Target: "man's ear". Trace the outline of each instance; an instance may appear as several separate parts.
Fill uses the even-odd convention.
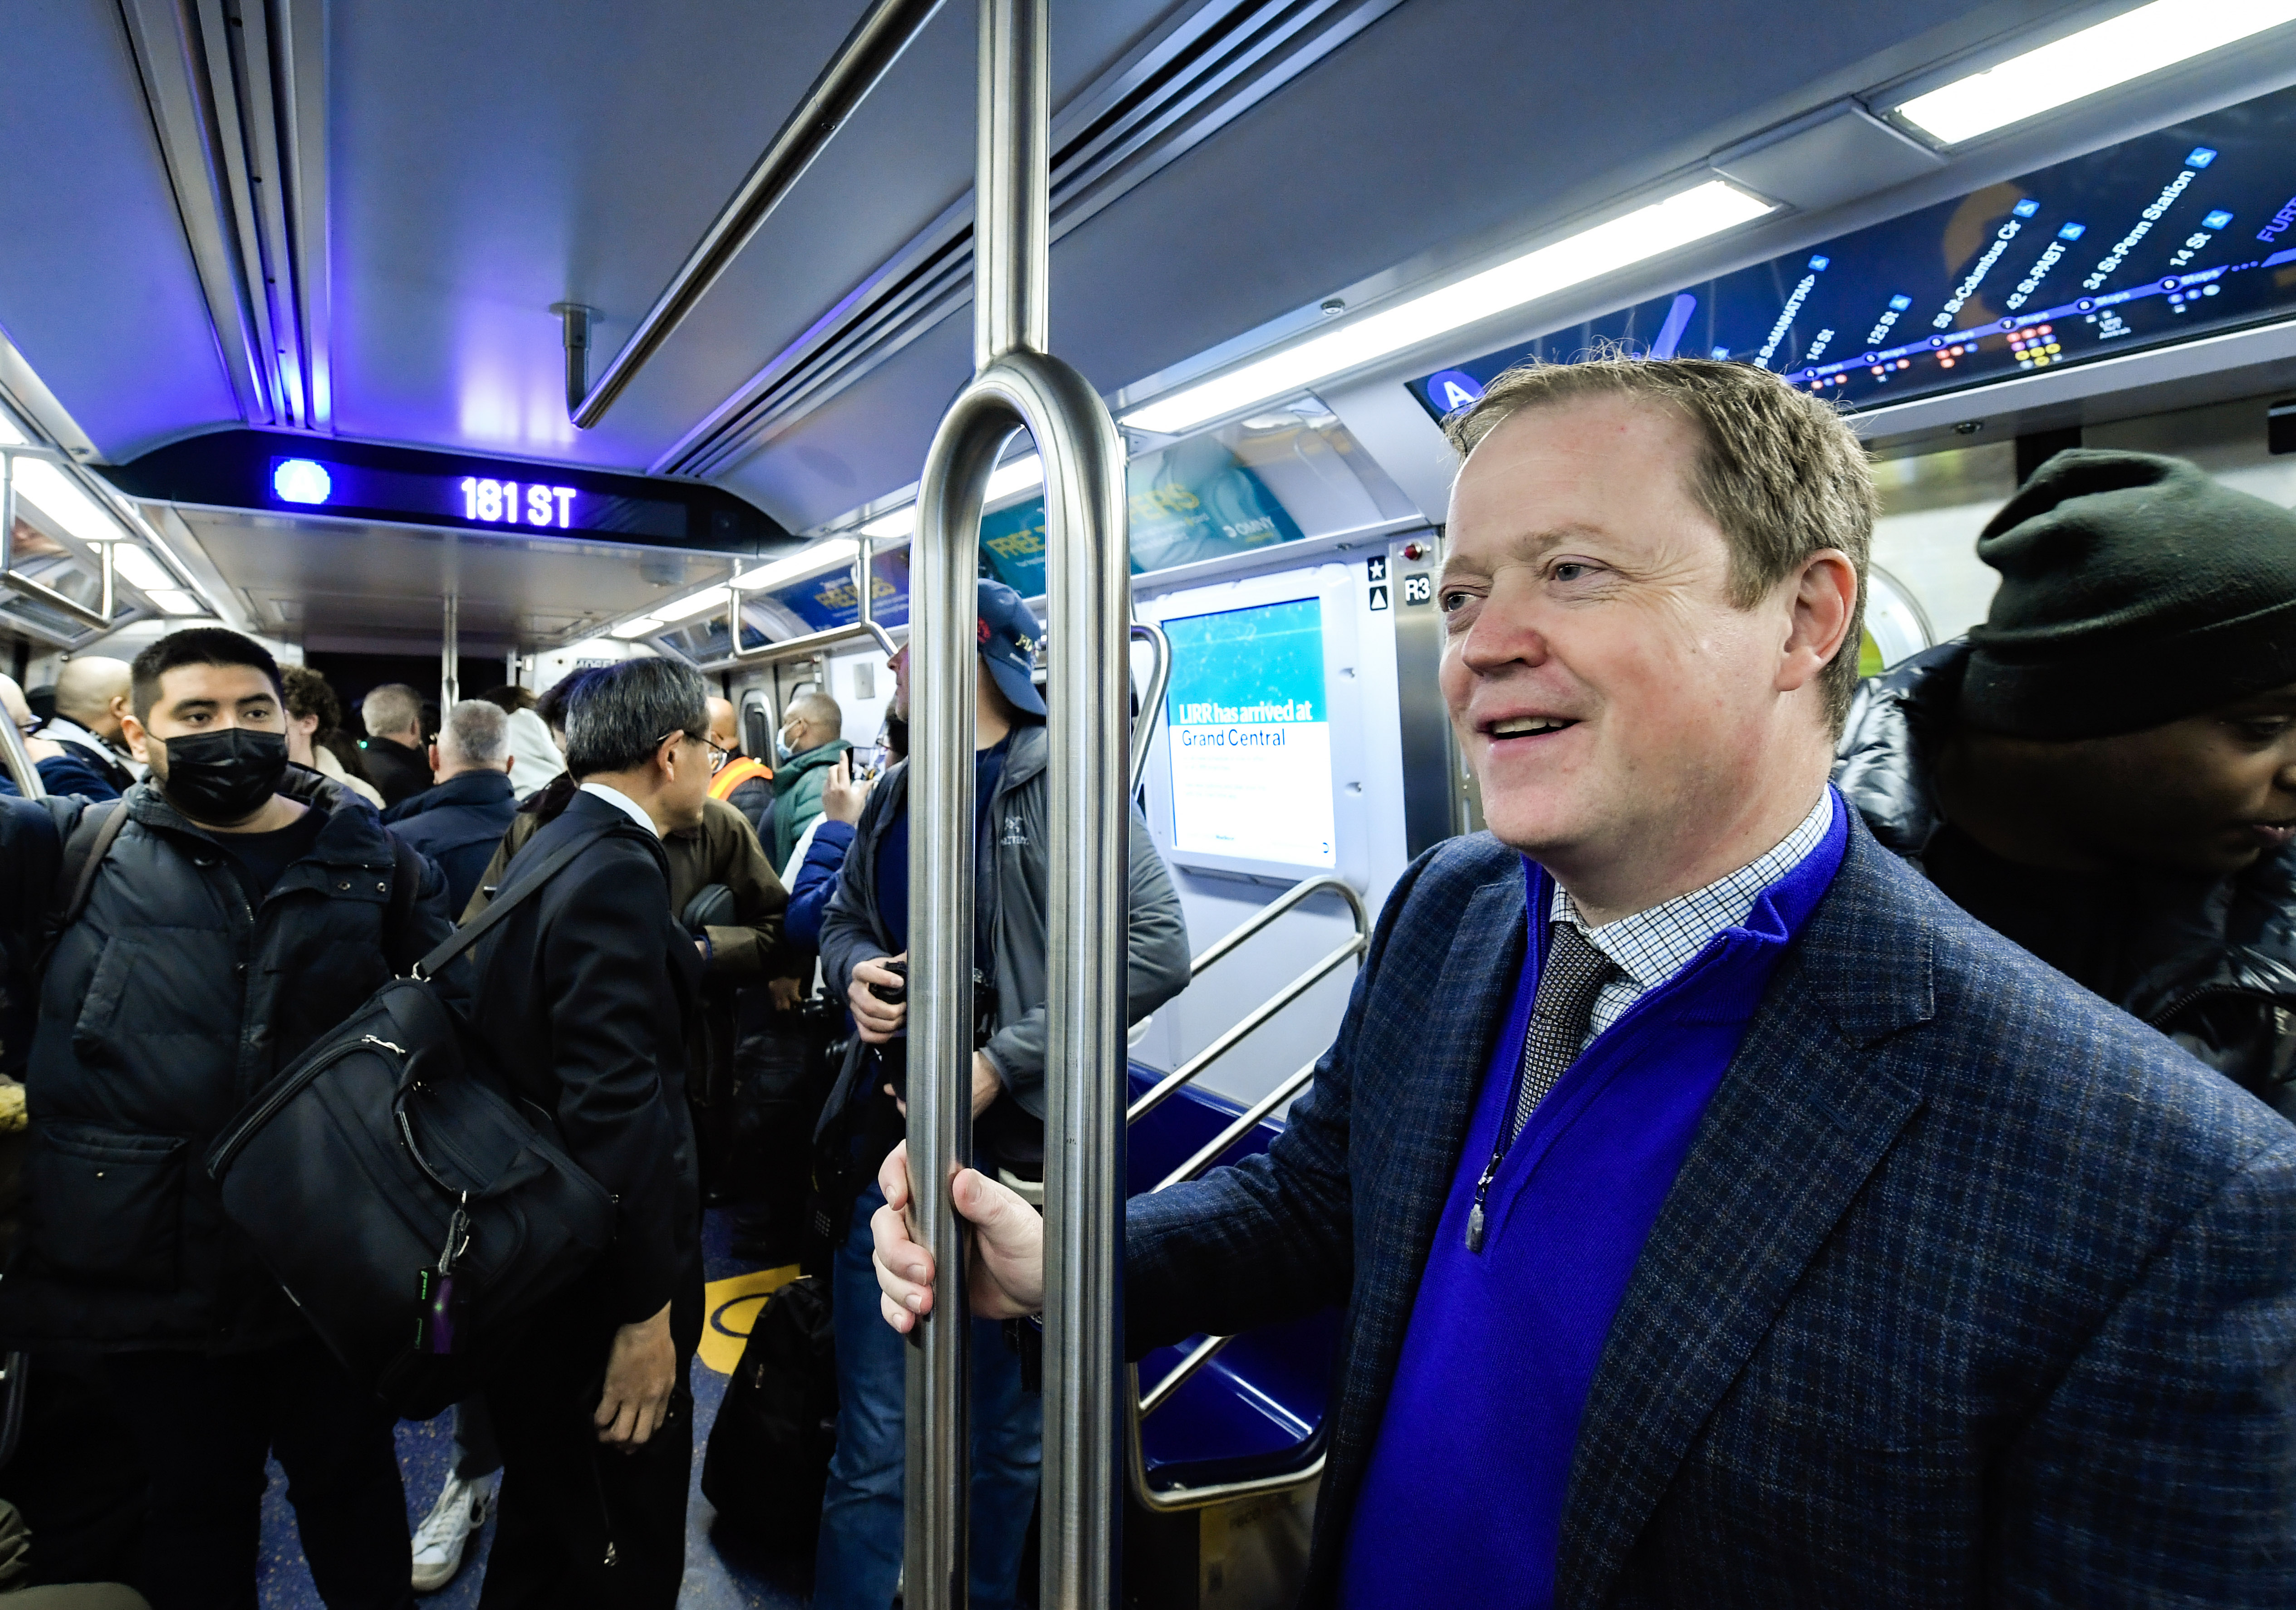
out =
[[[1775,684],[1782,692],[1797,690],[1815,680],[1842,647],[1856,617],[1859,582],[1849,558],[1839,549],[1827,549],[1808,556],[1790,583],[1791,621]]]
[[[149,735],[144,725],[130,710],[122,714],[122,735],[128,745],[131,755],[138,763],[149,764],[151,759],[147,748]]]

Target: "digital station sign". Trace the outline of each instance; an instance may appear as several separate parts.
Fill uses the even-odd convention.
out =
[[[592,535],[615,543],[777,557],[800,546],[775,520],[735,494],[700,481],[480,457],[354,439],[230,427],[169,444],[100,472],[126,495],[187,505],[400,522],[533,536]]]
[[[1320,598],[1310,598],[1164,620],[1173,653],[1167,712],[1174,847],[1177,852],[1325,870],[1336,866],[1332,741]]]
[[[273,501],[283,507],[388,512],[421,520],[439,519],[529,530],[683,537],[687,530],[686,506],[681,503],[605,494],[545,479],[522,479],[517,469],[505,469],[494,475],[427,474],[356,465],[316,457],[273,456],[267,485]]]
[[[1707,356],[1764,366],[1818,394],[1868,407],[2296,315],[2296,89],[2284,90],[2152,133],[1410,381],[1419,404],[1438,418],[1474,399],[1498,372],[1529,358],[1569,363],[1612,342],[1651,356]]]

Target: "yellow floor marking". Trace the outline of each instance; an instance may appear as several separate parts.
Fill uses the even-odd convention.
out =
[[[750,1328],[767,1295],[799,1276],[800,1270],[795,1264],[740,1275],[708,1283],[705,1288],[705,1309],[708,1318],[698,1351],[701,1363],[718,1373],[730,1376],[735,1369]]]

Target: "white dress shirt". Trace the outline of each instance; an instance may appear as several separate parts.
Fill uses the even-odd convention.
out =
[[[1759,895],[1816,849],[1831,827],[1833,795],[1828,787],[1800,825],[1765,854],[1702,887],[1610,923],[1589,927],[1559,882],[1554,887],[1548,919],[1570,924],[1616,965],[1620,973],[1603,987],[1591,1013],[1587,1043],[1617,1021],[1642,994],[1665,982],[1690,962],[1717,934],[1744,921]]]
[[[620,791],[600,782],[587,781],[579,785],[579,791],[591,794],[610,803],[628,815],[650,834],[659,838],[660,834],[654,821],[640,805]]]

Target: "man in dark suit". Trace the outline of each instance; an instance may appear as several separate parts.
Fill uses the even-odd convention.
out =
[[[504,1461],[498,1527],[480,1603],[489,1610],[511,1606],[671,1607],[682,1580],[693,1428],[687,1372],[702,1324],[699,1192],[693,1138],[682,1092],[684,1028],[701,977],[697,945],[672,919],[662,835],[698,825],[709,775],[704,682],[683,663],[643,658],[596,672],[569,712],[567,764],[581,783],[561,813],[530,838],[506,871],[505,890],[571,840],[589,846],[475,951],[473,1022],[520,1095],[553,1113],[568,1153],[617,1198],[617,1235],[601,1263],[536,1318],[529,1341],[485,1388]]]
[[[1347,1308],[1305,1603],[1370,1606],[2286,1605],[2296,1601],[2296,1129],[2172,1044],[1974,922],[1882,848],[1826,784],[1831,746],[1849,703],[1874,494],[1857,440],[1824,404],[1751,365],[1623,360],[1511,371],[1450,428],[1463,453],[1437,600],[1447,621],[1442,687],[1492,829],[1423,856],[1391,894],[1336,1040],[1270,1153],[1131,1205],[1125,1246],[1130,1348],[1252,1328],[1336,1302]],[[955,1200],[976,1226],[975,1310],[1013,1315],[1041,1305],[1041,1224],[994,1181],[964,1173]],[[885,1316],[899,1330],[931,1311],[931,1263],[906,1232],[906,1158],[896,1155],[874,1229]]]

